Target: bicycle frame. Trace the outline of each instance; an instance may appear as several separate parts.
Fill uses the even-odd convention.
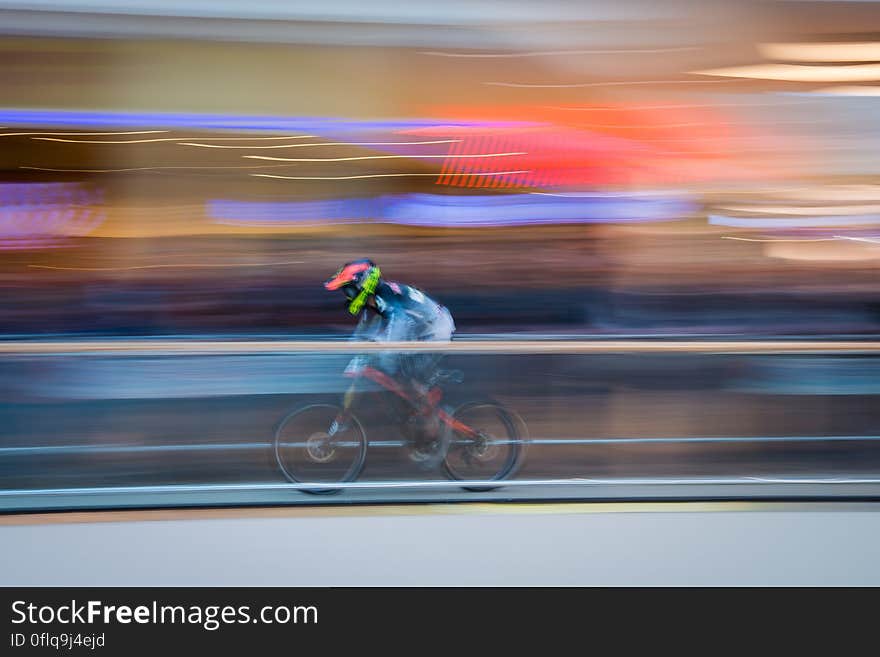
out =
[[[361,376],[367,378],[402,398],[417,407],[421,400],[414,399],[400,383],[380,370],[367,366],[362,369],[360,373],[354,373],[345,375],[350,377]],[[470,438],[475,438],[479,436],[478,432],[455,418],[442,409],[436,407],[440,400],[439,394],[435,399],[429,400],[428,411],[436,411],[439,419],[454,430]]]

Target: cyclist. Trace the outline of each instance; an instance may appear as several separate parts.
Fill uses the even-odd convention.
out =
[[[362,341],[389,342],[412,341],[428,341],[449,342],[455,330],[454,322],[449,310],[417,288],[383,279],[379,268],[371,259],[360,259],[344,264],[323,286],[328,290],[341,290],[345,297],[348,312],[360,318],[351,339]],[[344,397],[343,410],[330,427],[330,436],[345,430],[350,406],[353,400],[357,377],[366,376],[412,401],[416,408],[431,409],[438,400],[433,397],[432,387],[436,378],[435,367],[443,355],[424,353],[404,354],[392,352],[377,352],[373,357],[357,356],[349,364],[344,373],[355,378]],[[435,414],[423,413],[426,431],[429,435],[439,433],[439,422]]]

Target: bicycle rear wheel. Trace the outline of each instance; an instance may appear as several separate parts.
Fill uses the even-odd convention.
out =
[[[276,430],[273,443],[276,462],[283,475],[292,483],[313,484],[329,484],[353,481],[359,476],[365,464],[367,441],[363,427],[356,417],[351,415],[346,429],[332,437],[328,435],[329,426],[342,410],[341,406],[332,404],[313,404],[293,411],[280,422]],[[334,494],[342,489],[323,487],[312,489],[302,489],[306,494]]]
[[[514,475],[522,460],[524,453],[524,440],[518,427],[523,425],[520,419],[498,402],[490,401],[474,401],[460,405],[451,414],[453,418],[476,432],[477,436],[470,436],[451,428],[452,436],[443,465],[444,472],[453,480],[466,481],[501,481]],[[488,491],[500,486],[471,486],[461,487],[470,491]]]

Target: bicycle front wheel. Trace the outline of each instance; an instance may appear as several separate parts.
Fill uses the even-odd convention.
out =
[[[330,404],[313,404],[293,411],[280,422],[274,436],[274,452],[277,465],[288,481],[299,484],[323,484],[320,488],[302,489],[304,493],[317,494],[338,493],[341,489],[323,486],[329,484],[354,481],[359,475],[365,464],[367,441],[363,427],[356,417],[351,415],[346,429],[333,436],[328,435],[329,427],[342,410],[341,406]]]
[[[466,481],[501,481],[514,475],[524,455],[524,440],[520,433],[516,416],[499,403],[492,401],[475,401],[461,405],[452,412],[453,418],[473,431],[477,435],[466,435],[460,430],[451,429],[452,435],[443,467],[447,475],[453,480]],[[494,489],[498,486],[471,486],[462,486],[469,491],[485,491]]]

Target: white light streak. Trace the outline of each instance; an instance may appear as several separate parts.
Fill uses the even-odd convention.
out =
[[[437,173],[390,173],[388,174],[376,174],[330,177],[302,176],[286,176],[270,174],[248,174],[255,177],[260,177],[291,180],[342,180],[365,179],[387,178],[394,177],[438,177],[443,174]],[[474,173],[466,174],[470,176],[492,176],[531,173],[531,170],[515,170],[511,171],[505,171]]]
[[[335,158],[286,158],[267,156],[251,155],[243,156],[243,158],[275,161],[298,162],[334,162],[368,160],[395,159],[409,159],[438,158],[444,159],[451,158],[486,158],[527,155],[527,152],[502,152],[498,153],[490,153],[466,155],[462,155],[458,154],[450,155],[443,154],[439,155],[388,155],[362,156]]]
[[[862,43],[777,43],[759,44],[758,49],[761,54],[768,59],[815,62],[831,62],[854,61],[871,62],[880,61],[880,42],[864,42]]]
[[[322,142],[306,144],[288,144],[264,146],[233,146],[186,142],[177,144],[183,146],[190,146],[206,148],[225,149],[270,149],[293,148],[315,147],[328,146],[385,146],[420,145],[458,143],[463,140],[457,139],[446,139],[444,140],[418,141],[412,142]]]
[[[865,242],[876,244],[880,244],[880,239],[874,238],[859,237],[849,236],[835,236],[837,239],[854,241]]]
[[[880,64],[843,65],[839,66],[811,66],[787,64],[760,64],[752,65],[695,71],[691,74],[739,78],[744,78],[804,82],[827,82],[870,81],[880,79]]]

